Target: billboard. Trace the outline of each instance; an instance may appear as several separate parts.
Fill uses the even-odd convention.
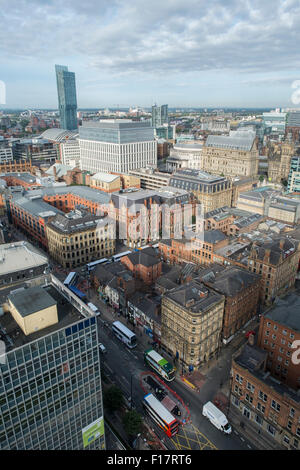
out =
[[[104,420],[102,416],[84,428],[83,427],[82,432],[84,447],[85,448],[91,443],[95,441],[98,438],[104,435]]]

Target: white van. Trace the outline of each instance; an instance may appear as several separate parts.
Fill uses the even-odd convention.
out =
[[[99,312],[98,306],[97,308],[94,304],[93,305],[90,301],[87,305],[94,313],[96,316],[100,315],[100,310]]]
[[[231,426],[230,426],[226,417],[223,412],[219,409],[211,402],[207,402],[203,407],[202,414],[209,419],[212,424],[218,429],[222,431],[226,434],[230,434],[232,431]]]

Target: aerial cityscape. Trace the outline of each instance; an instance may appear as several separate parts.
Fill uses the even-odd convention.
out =
[[[0,450],[62,451],[95,450],[106,456],[106,463],[144,468],[147,464],[191,465],[196,451],[300,450],[300,63],[298,49],[300,30],[300,6],[298,1],[204,2],[200,0],[153,2],[89,0],[85,3],[32,0],[21,2],[3,0],[0,16],[0,197]]]

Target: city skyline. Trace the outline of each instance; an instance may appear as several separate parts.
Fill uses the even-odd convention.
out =
[[[3,1],[1,16],[0,46],[1,52],[0,78],[6,85],[6,108],[57,108],[57,100],[54,67],[56,63],[67,64],[76,75],[78,108],[125,107],[135,104],[144,107],[166,103],[172,107],[296,107],[292,97],[298,86],[300,62],[296,45],[299,39],[300,9],[298,2],[291,0],[260,3],[256,1],[251,3],[232,0],[225,5],[219,0],[214,0],[211,4],[190,0],[183,7],[180,1],[167,1],[163,4],[143,2],[96,2],[92,0],[84,7],[77,1],[65,2],[63,6],[55,0],[46,3],[34,0],[30,9],[27,2],[13,2]]]

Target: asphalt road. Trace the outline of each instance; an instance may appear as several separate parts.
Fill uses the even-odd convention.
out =
[[[109,328],[103,326],[102,319],[98,319],[98,329],[99,341],[103,343],[107,349],[107,353],[101,355],[101,359],[105,374],[121,388],[127,398],[132,394],[133,402],[138,412],[143,413],[142,405],[143,391],[140,385],[140,373],[146,370],[143,359],[143,351],[144,347],[140,344],[136,349],[130,350],[111,334]],[[204,401],[200,393],[195,392],[182,383],[178,377],[172,383],[167,385],[176,392],[183,400],[190,410],[192,424],[185,426],[184,433],[180,431],[180,435],[185,442],[181,442],[184,446],[195,450],[200,448],[199,434],[203,434],[207,441],[218,449],[227,450],[249,450],[249,444],[234,432],[229,436],[225,435],[215,428],[202,414],[202,406],[210,397],[206,396]],[[157,435],[164,439],[165,444],[169,447],[174,449],[174,444],[163,435],[153,422],[151,424]],[[212,393],[213,384],[209,384],[206,391],[204,390],[203,394]],[[182,436],[188,433],[190,438]]]

